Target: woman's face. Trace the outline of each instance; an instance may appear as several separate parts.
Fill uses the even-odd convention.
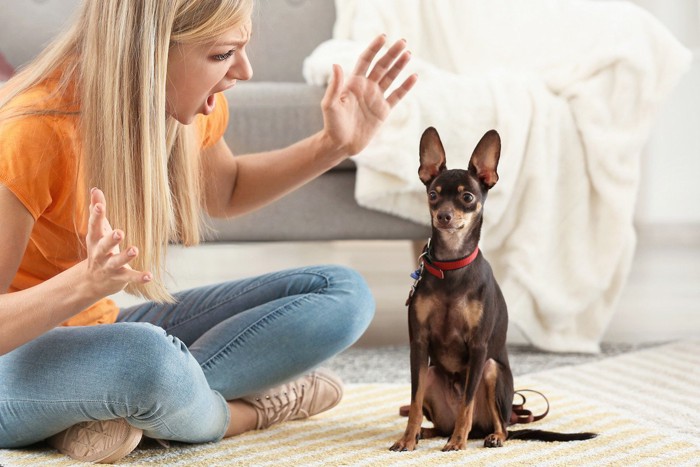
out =
[[[249,80],[252,76],[252,69],[245,51],[245,47],[250,38],[251,23],[248,21],[240,26],[230,29],[215,40],[200,44],[175,44],[171,46],[168,63],[166,90],[166,113],[183,124],[191,124],[197,114],[209,115],[214,109],[215,101],[213,95],[234,86],[237,80]]]

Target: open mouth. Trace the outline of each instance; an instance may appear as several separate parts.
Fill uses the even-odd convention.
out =
[[[216,105],[216,100],[214,94],[208,96],[205,102],[203,114],[208,115],[212,113]]]

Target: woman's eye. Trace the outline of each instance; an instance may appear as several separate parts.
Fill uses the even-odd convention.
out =
[[[231,57],[234,53],[235,52],[233,49],[223,54],[217,54],[213,56],[214,59],[218,61],[224,61]]]
[[[474,195],[468,192],[462,195],[465,202],[470,203],[474,200]]]

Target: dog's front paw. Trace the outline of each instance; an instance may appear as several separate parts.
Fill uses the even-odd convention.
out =
[[[493,448],[498,447],[502,447],[505,440],[505,436],[494,433],[487,436],[484,440],[484,447]]]
[[[447,444],[442,449],[443,452],[464,450],[467,447],[466,438],[459,437],[453,435],[449,440]]]
[[[391,446],[390,449],[392,451],[412,451],[416,448],[418,441],[420,435],[416,434],[415,437],[408,436],[404,436]]]

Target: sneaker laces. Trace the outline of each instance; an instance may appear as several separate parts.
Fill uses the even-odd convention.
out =
[[[254,398],[258,410],[258,429],[288,420],[294,420],[301,414],[301,419],[310,416],[303,411],[303,404],[306,393],[306,384],[302,382],[300,392],[295,385],[275,394]]]

